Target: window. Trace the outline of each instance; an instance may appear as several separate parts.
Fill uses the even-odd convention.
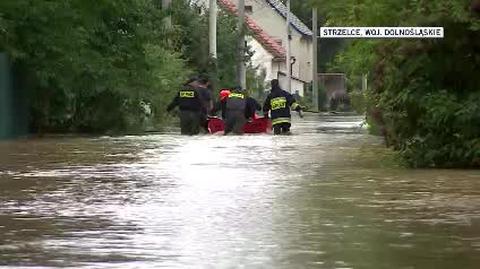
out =
[[[250,5],[245,5],[245,13],[250,14],[254,13],[253,12],[253,7]]]

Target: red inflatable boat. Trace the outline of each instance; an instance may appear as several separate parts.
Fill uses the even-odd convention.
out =
[[[270,131],[271,129],[271,121],[267,118],[260,117],[256,117],[256,118],[250,121],[245,124],[243,129],[245,134],[246,133],[266,133]],[[211,117],[208,121],[208,127],[209,133],[213,134],[224,131],[225,127],[223,120],[217,117]]]

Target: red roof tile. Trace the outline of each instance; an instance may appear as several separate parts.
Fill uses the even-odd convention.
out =
[[[252,33],[254,38],[269,52],[277,59],[286,59],[286,52],[284,48],[272,37],[265,31],[249,16],[245,14],[245,24]],[[221,6],[233,15],[238,16],[238,11],[235,4],[228,0],[218,0]]]

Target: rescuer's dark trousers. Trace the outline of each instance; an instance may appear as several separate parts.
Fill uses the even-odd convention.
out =
[[[272,126],[272,128],[275,136],[276,135],[281,135],[290,134],[291,123],[280,123]]]
[[[226,112],[226,116],[225,133],[226,134],[233,132],[235,134],[243,134],[243,128],[246,122],[245,113],[245,111],[241,110],[235,110],[231,111],[227,110]]]
[[[200,114],[200,123],[201,129],[203,129],[205,133],[208,133],[208,119],[207,112],[202,110]]]
[[[202,112],[198,111],[180,110],[180,120],[181,134],[184,135],[195,135],[199,134],[200,130],[201,113]]]

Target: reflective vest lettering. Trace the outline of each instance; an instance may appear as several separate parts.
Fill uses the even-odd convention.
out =
[[[274,110],[283,109],[287,107],[287,101],[285,97],[278,97],[271,99],[271,110]]]
[[[179,94],[180,98],[194,98],[195,96],[195,92],[193,91],[180,91]]]
[[[242,94],[234,93],[232,93],[227,97],[232,98],[238,98],[243,99],[246,97]]]
[[[234,111],[242,110],[243,111],[245,110],[246,104],[245,95],[238,93],[231,93],[228,98],[226,106],[227,110]]]

